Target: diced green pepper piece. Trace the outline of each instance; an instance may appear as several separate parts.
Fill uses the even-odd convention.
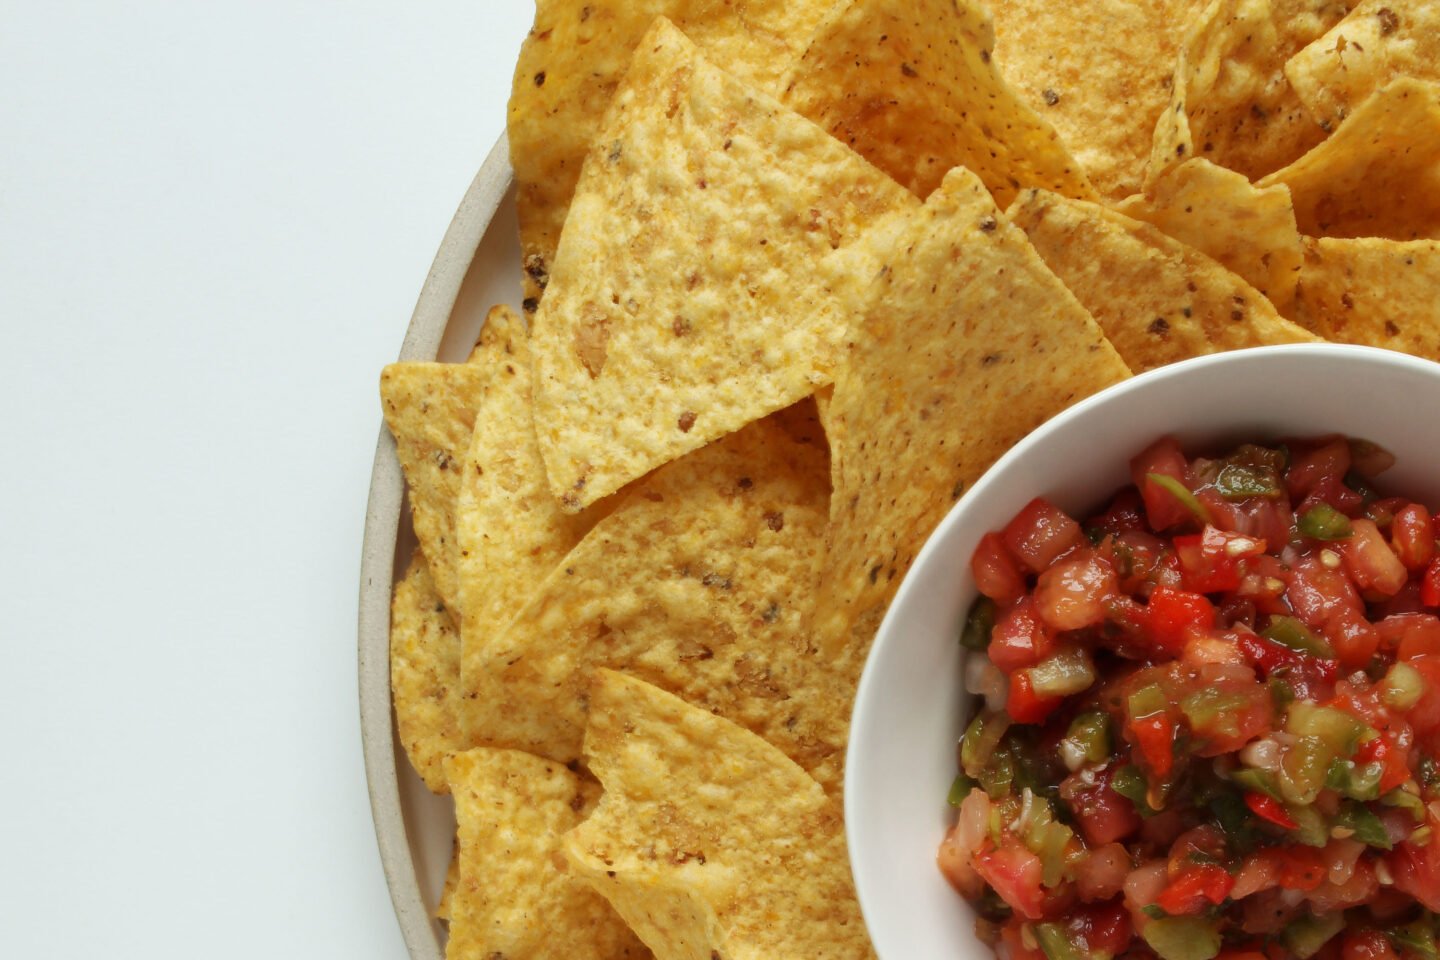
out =
[[[1363,843],[1388,851],[1392,846],[1383,824],[1377,815],[1361,804],[1353,801],[1346,801],[1334,819],[1334,826],[1353,831],[1353,838]]]
[[[1077,948],[1076,943],[1063,924],[1052,922],[1034,924],[1033,930],[1036,941],[1048,960],[1088,960],[1088,953]]]
[[[1299,960],[1307,960],[1318,952],[1325,944],[1345,927],[1344,915],[1339,910],[1316,917],[1308,915],[1294,921],[1285,927],[1281,935],[1282,942]]]
[[[1297,737],[1314,737],[1321,741],[1339,757],[1347,757],[1354,753],[1360,743],[1373,733],[1365,723],[1342,709],[1328,706],[1319,706],[1309,701],[1298,701],[1288,708],[1286,720],[1286,730]]]
[[[1262,497],[1268,499],[1277,499],[1282,495],[1283,491],[1275,471],[1265,467],[1245,464],[1232,463],[1222,467],[1214,481],[1214,487],[1221,496],[1230,501],[1240,501],[1255,497]]]
[[[1379,784],[1384,772],[1382,765],[1376,761],[1359,767],[1352,761],[1344,759],[1336,759],[1331,764],[1326,776],[1325,787],[1352,799],[1367,802],[1377,799],[1379,795]]]
[[[948,793],[947,800],[948,804],[953,807],[959,807],[972,790],[978,786],[978,782],[970,777],[963,773],[958,773],[953,781]]]
[[[1008,796],[1012,791],[1016,775],[1016,762],[1010,750],[1003,746],[993,753],[989,761],[977,776],[982,786],[990,797],[996,799]]]
[[[1186,697],[1181,702],[1181,708],[1193,730],[1199,733],[1236,735],[1240,733],[1238,723],[1241,713],[1252,705],[1250,698],[1242,694],[1229,693],[1215,687],[1206,687]]]
[[[1293,617],[1281,616],[1274,616],[1261,632],[1262,636],[1298,652],[1326,659],[1335,659],[1334,649],[1326,639],[1313,631],[1301,621]]]
[[[1145,776],[1135,765],[1127,764],[1117,770],[1111,781],[1111,790],[1131,801],[1140,815],[1147,818],[1160,812],[1150,806],[1148,798],[1149,786]]]
[[[1234,770],[1230,778],[1245,789],[1263,794],[1275,800],[1284,800],[1277,779],[1274,774],[1268,771],[1245,767]]]
[[[1151,472],[1146,474],[1147,479],[1163,489],[1170,494],[1189,512],[1202,524],[1213,524],[1213,519],[1208,509],[1185,485],[1175,478],[1163,474]]]
[[[1298,825],[1291,835],[1301,844],[1317,848],[1326,846],[1330,839],[1329,827],[1323,815],[1312,806],[1298,805],[1287,805],[1286,810],[1287,814]]]
[[[1386,705],[1398,711],[1408,711],[1418,703],[1424,692],[1424,681],[1420,673],[1410,664],[1400,661],[1390,667],[1381,684],[1381,695]]]
[[[1432,916],[1427,916],[1405,925],[1390,928],[1386,932],[1392,943],[1397,949],[1407,954],[1413,954],[1425,960],[1437,960],[1437,945]]]
[[[1089,654],[1084,648],[1073,647],[1050,656],[1030,669],[1030,678],[1034,694],[1043,697],[1056,697],[1069,696],[1084,691],[1094,684],[1097,676]]]
[[[1138,719],[1151,716],[1166,711],[1169,706],[1169,699],[1162,688],[1157,684],[1149,684],[1129,696],[1127,703],[1127,710],[1131,718]]]
[[[1427,818],[1427,807],[1421,798],[1400,788],[1396,788],[1381,798],[1381,802],[1387,806],[1405,809],[1417,823],[1423,823]]]
[[[990,598],[982,596],[972,605],[960,637],[960,644],[967,649],[981,651],[988,649],[996,616],[996,605]]]
[[[1272,676],[1267,682],[1272,701],[1277,711],[1284,711],[1296,698],[1293,686],[1282,678]]]
[[[961,765],[966,774],[977,779],[981,779],[1010,723],[1008,716],[1001,711],[984,710],[973,719],[963,735],[961,743]]]
[[[1314,802],[1324,785],[1329,768],[1335,757],[1335,751],[1327,742],[1316,736],[1301,736],[1296,742],[1288,747],[1282,756],[1279,780],[1280,791],[1287,802],[1307,805]]]
[[[1067,731],[1066,739],[1077,745],[1083,753],[1085,760],[1090,763],[1100,763],[1109,758],[1111,750],[1111,739],[1108,715],[1099,710],[1088,710],[1077,715],[1072,721]]]
[[[1143,938],[1162,960],[1210,960],[1219,954],[1222,940],[1217,924],[1212,921],[1197,917],[1168,917],[1150,922],[1142,932]]]
[[[1048,888],[1058,887],[1065,878],[1064,873],[1066,865],[1066,849],[1074,834],[1071,828],[1063,824],[1051,821],[1044,829],[1039,846],[1038,854],[1042,864],[1042,885]]]
[[[1317,504],[1298,516],[1297,521],[1297,528],[1304,536],[1323,541],[1332,541],[1346,539],[1353,535],[1353,529],[1348,518],[1331,506],[1322,502]]]

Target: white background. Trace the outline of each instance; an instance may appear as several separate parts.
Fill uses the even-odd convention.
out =
[[[370,464],[380,423],[377,372],[396,355],[415,299],[453,211],[503,125],[511,68],[533,12],[529,0],[76,2],[0,0],[0,652],[0,957],[404,958],[377,856],[359,744],[355,620],[361,538]]]

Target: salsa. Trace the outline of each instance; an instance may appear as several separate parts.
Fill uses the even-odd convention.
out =
[[[1040,498],[978,544],[971,566],[980,595],[965,624],[966,683],[981,705],[959,742],[959,768],[948,800],[959,812],[938,853],[940,870],[978,908],[977,932],[1005,960],[1082,960],[1125,956],[1169,960],[1306,960],[1435,960],[1440,879],[1440,575],[1436,520],[1423,504],[1379,493],[1372,479],[1394,463],[1390,454],[1364,441],[1325,437],[1238,446],[1213,457],[1188,457],[1172,437],[1154,443],[1130,462],[1132,481],[1095,514],[1080,521]]]

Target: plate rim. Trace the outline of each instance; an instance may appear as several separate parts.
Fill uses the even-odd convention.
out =
[[[381,422],[373,465],[362,544],[358,617],[358,688],[362,747],[371,811],[384,874],[405,945],[413,960],[441,960],[443,953],[430,912],[423,901],[401,802],[390,685],[389,648],[390,602],[404,486],[393,437]],[[435,360],[462,286],[476,252],[514,180],[505,133],[501,134],[476,173],[445,233],[420,292],[397,359],[401,361]]]

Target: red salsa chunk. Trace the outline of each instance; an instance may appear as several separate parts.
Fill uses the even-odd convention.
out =
[[[1378,492],[1371,479],[1392,465],[1391,455],[1364,441],[1325,437],[1237,447],[1214,457],[1187,457],[1172,438],[1158,441],[1131,461],[1132,481],[1095,514],[1080,521],[1040,498],[982,539],[971,561],[979,596],[965,626],[966,684],[981,705],[959,743],[959,772],[948,798],[958,817],[940,847],[938,865],[953,886],[976,905],[978,934],[1005,960],[1108,960],[1115,957],[1221,960],[1436,960],[1440,905],[1440,560],[1436,522],[1424,505]]]

